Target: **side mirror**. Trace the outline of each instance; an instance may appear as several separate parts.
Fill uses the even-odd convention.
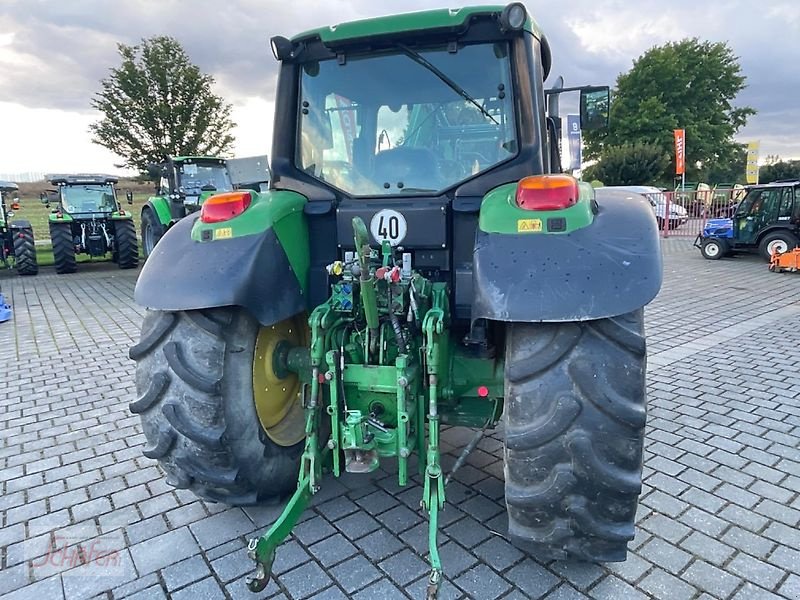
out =
[[[133,204],[133,200],[134,198],[133,193],[130,189],[126,193],[127,204],[131,205]]]
[[[580,92],[580,121],[582,130],[600,130],[608,128],[609,118],[610,97],[609,88],[606,86],[601,87],[583,88]]]
[[[41,192],[40,195],[40,200],[42,204],[49,205],[49,197],[46,192]]]
[[[162,176],[163,170],[162,165],[154,163],[149,163],[146,168],[146,171],[150,180],[158,180]]]

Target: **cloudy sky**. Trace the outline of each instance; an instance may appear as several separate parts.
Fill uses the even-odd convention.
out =
[[[165,33],[179,39],[194,62],[217,79],[216,92],[232,102],[237,125],[235,154],[242,156],[269,152],[276,68],[267,39],[276,34],[289,36],[312,27],[395,12],[479,3],[486,1],[387,0],[0,0],[0,173],[71,171],[114,171],[119,158],[89,140],[88,125],[99,118],[88,103],[111,66],[117,64],[116,42],[134,44],[144,37]],[[548,35],[554,54],[553,75],[563,74],[567,85],[612,84],[619,73],[629,69],[634,59],[651,46],[688,37],[728,42],[739,58],[749,85],[737,102],[759,110],[739,135],[741,141],[761,139],[763,156],[770,154],[800,158],[800,4],[799,0],[670,0],[527,0],[526,5]]]

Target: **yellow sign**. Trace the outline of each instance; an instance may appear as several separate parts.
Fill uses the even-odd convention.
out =
[[[760,145],[760,141],[755,141],[748,144],[747,152],[746,175],[746,180],[748,184],[758,184],[759,170],[758,162]]]
[[[232,228],[228,227],[223,228],[215,229],[213,239],[227,239],[232,238]]]
[[[517,221],[517,231],[522,233],[535,232],[542,232],[542,221],[539,219],[521,219]]]

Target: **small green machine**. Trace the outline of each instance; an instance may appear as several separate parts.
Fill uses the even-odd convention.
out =
[[[143,455],[158,461],[171,485],[232,506],[285,500],[285,509],[268,531],[248,544],[255,569],[247,584],[255,592],[268,584],[276,551],[327,478],[382,469],[395,472],[399,486],[420,484],[420,507],[428,519],[429,599],[436,596],[447,568],[437,552],[439,516],[447,507],[447,483],[486,430],[503,421],[508,540],[528,552],[546,559],[624,561],[634,527],[641,477],[645,422],[645,347],[643,309],[661,286],[661,255],[655,218],[648,203],[632,203],[560,173],[558,97],[579,91],[583,128],[604,128],[608,115],[608,87],[544,88],[552,57],[547,39],[520,2],[507,5],[430,11],[345,23],[270,42],[280,64],[269,190],[230,190],[207,197],[199,210],[174,225],[145,264],[136,286],[135,302],[148,308],[139,343],[132,347],[137,393],[129,408],[140,417],[147,442]],[[443,470],[439,440],[442,426],[466,426],[476,431],[451,470]]]
[[[0,180],[0,260],[5,267],[10,268],[14,267],[19,275],[34,275],[38,273],[38,268],[33,231],[30,222],[26,220],[10,220],[21,207],[14,194],[18,192],[17,184]]]
[[[258,190],[269,181],[267,159],[263,156],[228,159],[206,156],[177,156],[167,158],[163,163],[150,165],[147,173],[156,183],[156,194],[148,199],[141,212],[141,235],[144,258],[149,257],[158,242],[170,227],[182,218],[199,210],[205,200],[215,194],[239,188]]]
[[[92,257],[104,257],[111,252],[111,259],[122,269],[136,268],[138,264],[138,242],[131,211],[124,210],[116,193],[117,177],[99,174],[77,174],[73,175],[54,175],[49,178],[50,184],[56,188],[41,194],[41,201],[49,208],[51,203],[55,205],[48,216],[48,222],[56,272],[60,274],[74,273],[77,269],[76,255],[86,254]],[[132,192],[127,192],[127,204],[133,204]]]

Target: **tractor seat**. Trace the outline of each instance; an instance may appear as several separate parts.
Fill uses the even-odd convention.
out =
[[[412,148],[399,147],[382,151],[375,156],[372,180],[382,188],[390,189],[386,186],[387,182],[390,188],[398,189],[407,188],[417,188],[437,190],[441,187],[440,183],[441,179],[435,155],[430,150],[423,148]]]

